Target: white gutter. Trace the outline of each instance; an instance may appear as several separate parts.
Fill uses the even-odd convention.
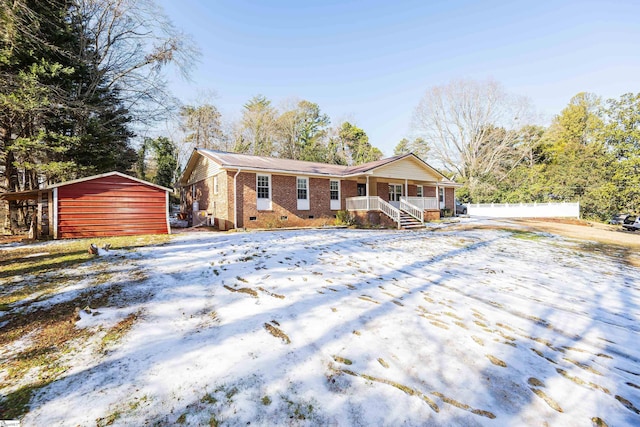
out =
[[[237,205],[237,177],[242,170],[243,169],[239,168],[238,169],[233,179],[234,179],[234,228],[238,229],[237,212],[238,212]]]
[[[170,204],[169,200],[170,200],[168,191],[165,191],[166,206],[165,215],[167,230],[167,234],[171,234],[171,229],[169,217],[170,213]]]

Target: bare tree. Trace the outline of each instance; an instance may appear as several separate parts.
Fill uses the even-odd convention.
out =
[[[163,119],[176,105],[166,86],[162,71],[169,64],[174,65],[184,76],[188,76],[190,68],[198,54],[195,44],[186,35],[175,29],[169,20],[152,0],[73,0],[70,12],[71,20],[79,29],[80,38],[77,53],[82,63],[91,64],[88,68],[93,73],[89,84],[78,86],[76,96],[79,100],[89,98],[100,90],[118,90],[119,96],[125,107],[140,123]]]
[[[445,85],[433,87],[426,92],[415,111],[414,118],[414,129],[427,143],[431,149],[430,153],[445,169],[473,186],[473,181],[487,174],[510,170],[520,162],[526,153],[526,139],[521,138],[520,128],[534,118],[527,99],[507,93],[500,84],[492,80],[482,82],[469,80],[457,80]]]

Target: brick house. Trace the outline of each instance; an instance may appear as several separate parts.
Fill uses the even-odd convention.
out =
[[[208,223],[224,230],[232,228],[253,228],[277,225],[313,225],[320,219],[333,219],[340,210],[350,211],[363,222],[391,225],[406,228],[423,225],[425,220],[439,218],[441,212],[454,213],[455,188],[459,186],[412,153],[355,166],[346,166],[258,156],[201,149],[195,149],[179,181],[181,192],[181,210],[193,225]]]

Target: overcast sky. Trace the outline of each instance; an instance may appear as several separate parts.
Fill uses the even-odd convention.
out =
[[[185,82],[176,75],[169,75],[175,94],[186,103],[196,102],[201,94],[211,91],[217,94],[213,101],[227,119],[239,117],[243,104],[254,95],[263,94],[277,106],[286,99],[297,98],[314,102],[336,122],[347,118],[365,130],[372,144],[390,156],[401,137],[410,135],[413,111],[427,88],[461,78],[482,80],[492,78],[503,84],[509,92],[529,97],[532,103],[548,122],[577,92],[588,91],[609,98],[640,91],[640,1],[390,1],[256,1],[158,0],[173,23],[192,36],[202,52],[202,59],[193,73],[193,82]]]

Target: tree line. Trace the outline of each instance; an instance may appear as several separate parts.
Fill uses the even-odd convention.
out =
[[[419,137],[410,143],[407,139],[396,146],[397,151],[406,150],[406,146],[416,145],[450,177],[464,185],[456,194],[464,202],[482,203],[553,202],[561,201],[580,202],[582,215],[587,218],[605,220],[617,212],[640,213],[640,94],[627,93],[616,99],[604,99],[592,93],[580,93],[574,96],[563,110],[546,127],[535,124],[538,119],[527,99],[507,93],[498,82],[460,80],[428,89],[415,111],[413,129]]]
[[[372,146],[364,130],[347,121],[340,122],[332,127],[330,117],[322,112],[318,104],[305,100],[290,101],[278,109],[264,95],[256,95],[243,105],[240,120],[223,123],[222,116],[216,107],[210,103],[182,106],[180,113],[180,127],[184,134],[181,150],[183,159],[190,154],[194,147],[264,156],[272,156],[289,159],[347,165],[356,165],[380,159],[383,154],[378,148]]]

